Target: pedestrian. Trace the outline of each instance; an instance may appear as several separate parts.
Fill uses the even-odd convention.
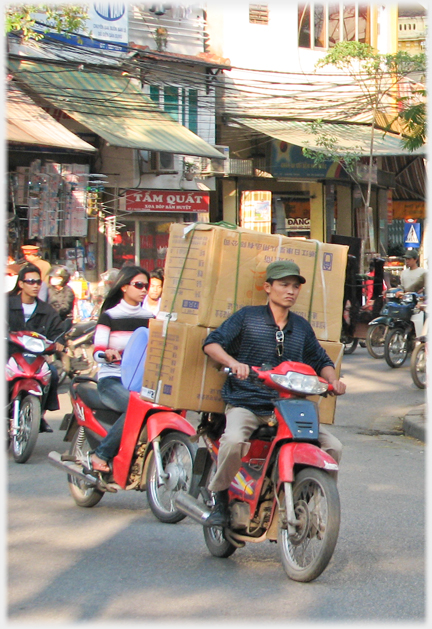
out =
[[[148,327],[149,321],[154,316],[148,311],[143,309],[141,305],[149,286],[149,275],[147,271],[137,266],[124,266],[119,272],[102,306],[95,332],[94,345],[94,360],[99,363],[98,382],[97,388],[100,398],[105,405],[121,414],[94,452],[89,455],[88,468],[106,473],[110,469],[108,463],[117,453],[120,443],[130,395],[130,391],[122,385],[120,360],[128,341],[135,330],[141,327]]]
[[[26,244],[21,247],[24,257],[26,261],[32,263],[40,269],[41,277],[42,281],[45,282],[47,281],[47,277],[51,269],[50,263],[46,260],[42,259],[40,251],[40,246],[35,244]]]
[[[64,328],[61,319],[53,307],[38,298],[38,293],[42,284],[40,268],[32,264],[26,264],[19,271],[15,288],[8,295],[8,327],[10,331],[18,331],[27,330],[39,333],[51,340],[56,340],[56,350],[60,352],[64,349],[63,340]],[[53,363],[47,363],[51,371],[51,380],[46,405],[46,410],[52,411],[60,409],[57,391],[58,385],[58,373]],[[46,420],[41,418],[40,432],[54,432]],[[9,344],[9,357],[15,350],[14,346]]]
[[[215,506],[206,522],[206,526],[223,526],[227,524],[228,488],[241,466],[241,460],[246,454],[250,446],[249,437],[258,426],[275,420],[271,392],[248,379],[251,366],[260,366],[265,363],[270,368],[288,360],[305,363],[313,367],[318,374],[334,386],[334,395],[342,395],[347,387],[337,378],[333,363],[318,342],[311,326],[303,317],[291,311],[306,280],[300,273],[299,267],[292,261],[277,261],[267,267],[264,288],[268,298],[267,306],[245,306],[232,315],[208,335],[203,344],[203,351],[219,364],[230,368],[234,376],[227,378],[222,390],[222,397],[226,403],[226,426],[220,441],[216,472],[209,486],[210,490],[215,492]],[[319,431],[320,446],[338,462],[341,458],[342,446],[339,440],[321,425]]]
[[[70,279],[70,273],[66,266],[54,266],[49,273],[48,302],[58,313],[61,319],[72,318],[75,298],[75,294],[71,287],[67,285]]]
[[[161,295],[162,295],[164,279],[164,273],[162,268],[155,268],[150,274],[150,280],[149,289],[147,294],[142,304],[142,307],[150,311],[156,317],[160,309]]]

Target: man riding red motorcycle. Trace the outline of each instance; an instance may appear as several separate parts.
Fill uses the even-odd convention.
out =
[[[56,351],[62,351],[64,346],[61,342],[65,329],[60,317],[52,307],[38,298],[38,294],[41,286],[41,274],[39,268],[32,264],[26,264],[19,272],[15,288],[8,295],[8,327],[10,332],[24,331],[24,330],[36,332],[52,340],[56,339]],[[44,410],[54,411],[60,409],[57,392],[58,376],[55,367],[50,363],[49,368],[51,372],[51,381],[48,393],[45,400]],[[40,423],[40,432],[52,432],[51,428],[42,416]],[[8,349],[9,358],[18,348],[9,341]]]
[[[266,364],[273,367],[287,360],[305,363],[313,367],[317,373],[331,384],[333,394],[338,395],[345,393],[346,386],[337,379],[333,363],[318,342],[310,324],[300,316],[290,311],[299,294],[301,286],[306,281],[295,262],[277,261],[267,267],[264,289],[269,297],[267,306],[244,307],[230,317],[219,327],[210,333],[204,343],[204,352],[217,362],[231,369],[235,377],[228,378],[222,390],[222,396],[226,404],[226,428],[221,438],[216,472],[208,488],[215,493],[215,505],[205,525],[210,526],[225,526],[228,521],[228,489],[241,465],[241,460],[250,448],[249,437],[260,425],[272,423],[274,416],[271,391],[264,389],[248,378],[252,366]],[[342,447],[339,441],[320,425],[319,440],[322,448],[333,456],[337,463],[340,459]]]

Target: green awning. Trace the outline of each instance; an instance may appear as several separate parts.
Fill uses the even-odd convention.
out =
[[[320,152],[327,152],[317,142],[318,138],[311,130],[310,126],[307,122],[278,119],[238,118],[233,118],[233,121],[260,133],[288,143]],[[319,131],[327,136],[335,139],[335,145],[342,154],[344,150],[366,156],[370,154],[371,126],[348,123],[324,123]],[[385,133],[379,129],[374,130],[374,143],[373,152],[375,156],[419,155],[426,153],[426,147],[411,152],[404,148],[400,137],[392,133]]]
[[[8,142],[58,147],[83,151],[97,151],[94,147],[81,139],[58,122],[35,103],[15,85],[9,82],[7,86],[7,104],[6,120],[7,124],[6,137]]]
[[[8,62],[10,70],[18,82],[26,86],[57,108],[62,110],[103,138],[111,145],[115,146],[203,157],[225,159],[219,151],[185,127],[174,121],[168,114],[161,112],[151,100],[132,81],[131,77],[104,67],[93,67],[71,68],[65,65],[10,58]]]

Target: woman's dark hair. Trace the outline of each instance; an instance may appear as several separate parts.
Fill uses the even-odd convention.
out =
[[[18,274],[16,283],[13,289],[9,293],[10,296],[18,295],[21,291],[21,288],[19,286],[19,282],[24,280],[26,274],[31,273],[37,273],[41,278],[41,272],[39,268],[35,265],[31,263],[26,263],[28,264],[23,265],[20,270]]]
[[[134,277],[140,274],[144,274],[147,278],[147,282],[149,282],[149,274],[147,270],[137,266],[124,266],[117,275],[112,286],[107,295],[101,307],[101,313],[117,305],[123,297],[121,287],[130,283]]]

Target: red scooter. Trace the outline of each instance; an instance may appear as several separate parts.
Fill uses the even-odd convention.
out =
[[[70,451],[64,454],[53,451],[48,454],[49,462],[67,472],[70,492],[77,505],[83,507],[91,507],[97,504],[106,492],[116,492],[122,489],[126,490],[147,491],[148,502],[154,515],[162,522],[175,523],[186,517],[174,504],[175,493],[181,489],[196,495],[199,490],[192,473],[194,459],[197,447],[188,438],[195,434],[195,429],[184,417],[185,412],[176,412],[170,408],[144,401],[136,392],[131,391],[119,452],[110,463],[110,472],[91,471],[89,464],[89,452],[94,450],[120,415],[102,402],[97,391],[97,381],[89,377],[77,376],[70,382],[70,391],[73,413],[65,415],[59,430],[66,430],[64,441],[71,442]]]
[[[226,527],[206,527],[205,522],[214,503],[213,494],[206,488],[216,469],[219,440],[224,428],[224,415],[204,414],[197,431],[207,445],[197,451],[194,468],[205,504],[182,492],[177,493],[175,503],[179,509],[203,525],[205,542],[211,554],[217,557],[227,558],[247,542],[278,541],[280,548],[282,563],[286,573],[293,580],[307,582],[317,578],[326,567],[331,558],[337,541],[340,521],[340,503],[336,482],[330,473],[339,470],[336,461],[319,447],[318,438],[319,431],[318,410],[315,402],[304,398],[308,395],[325,395],[333,389],[328,382],[318,376],[309,365],[287,361],[271,369],[253,367],[249,377],[276,391],[274,403],[276,421],[274,425],[262,425],[251,435],[249,452],[242,460],[242,466],[229,489],[229,506],[230,524]]]
[[[40,424],[46,401],[51,381],[51,373],[44,355],[55,352],[55,341],[51,341],[42,335],[35,332],[25,331],[9,332],[9,343],[14,345],[14,350],[5,367],[5,373],[8,390],[8,404],[7,408],[8,424],[8,445],[12,442],[12,451],[14,459],[17,463],[25,463],[33,452],[39,432]]]

